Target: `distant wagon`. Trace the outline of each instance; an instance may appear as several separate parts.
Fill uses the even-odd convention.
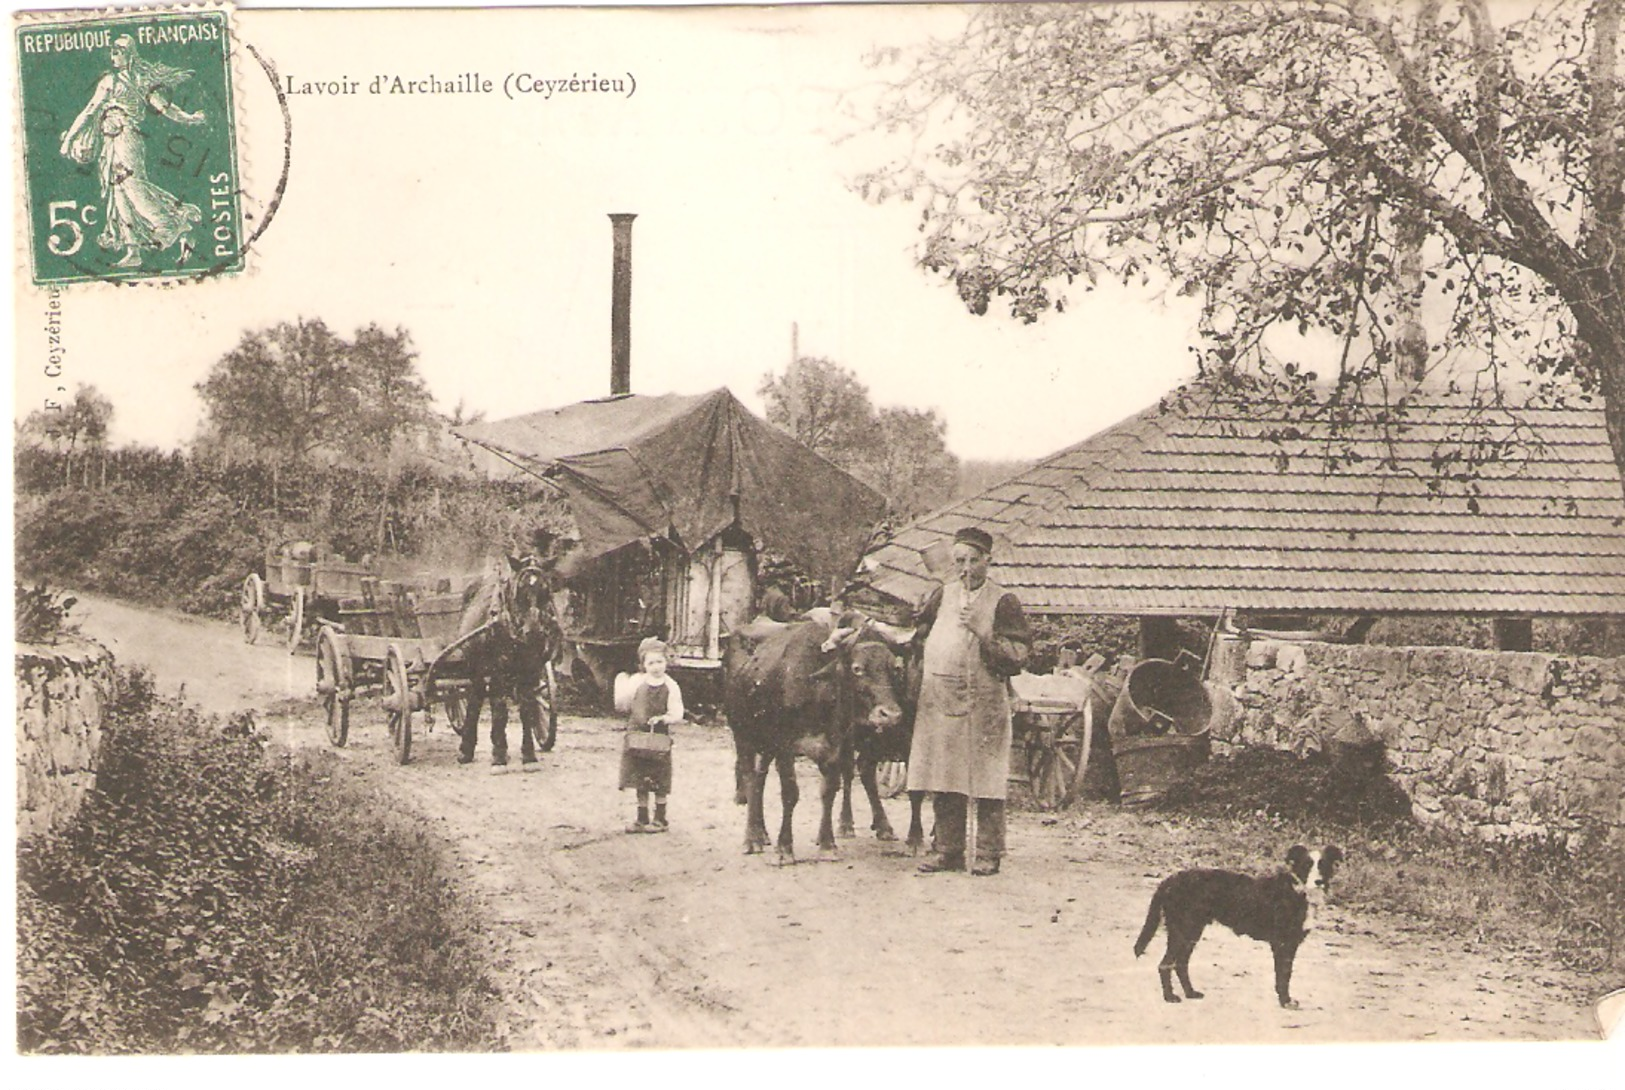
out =
[[[763,553],[780,555],[806,574],[836,587],[849,575],[884,512],[882,496],[752,414],[726,388],[699,395],[621,395],[454,429],[454,433],[554,488],[566,499],[576,526],[577,545],[560,563],[570,601],[563,609],[566,639],[606,693],[616,672],[633,667],[636,643],[646,635],[660,635],[673,646],[673,668],[697,684],[698,694],[716,694],[725,634],[753,616]]]
[[[288,623],[287,645],[290,651],[297,649],[304,633],[318,618],[337,619],[340,600],[365,595],[369,582],[376,583],[381,573],[377,564],[370,561],[354,562],[333,554],[327,546],[307,541],[293,541],[266,548],[263,575],[251,571],[241,584],[239,610],[245,642],[256,643],[269,619],[276,613],[286,616]]]

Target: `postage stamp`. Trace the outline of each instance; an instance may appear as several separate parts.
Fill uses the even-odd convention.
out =
[[[40,286],[86,281],[187,278],[240,271],[244,262],[228,14],[218,10],[183,12],[155,11],[70,21],[26,22],[16,28],[29,239],[33,279]]]

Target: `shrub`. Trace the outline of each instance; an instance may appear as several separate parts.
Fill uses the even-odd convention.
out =
[[[1291,753],[1261,748],[1240,750],[1235,756],[1205,762],[1166,794],[1162,806],[1208,817],[1226,818],[1256,815],[1297,823],[1330,822],[1373,830],[1400,827],[1411,821],[1411,803],[1403,791],[1383,774],[1357,779],[1340,776],[1326,758],[1300,760]]]
[[[55,642],[60,635],[73,629],[66,616],[78,599],[49,589],[42,581],[30,589],[20,582],[15,587],[15,611],[16,638],[19,642],[40,644]]]
[[[265,549],[292,540],[322,541],[354,559],[364,554],[408,558],[427,566],[450,565],[453,570],[505,543],[517,547],[540,525],[558,531],[569,525],[562,504],[527,482],[492,482],[415,467],[391,472],[319,465],[275,466],[208,455],[129,449],[108,453],[93,486],[77,475],[66,485],[58,454],[26,447],[19,452],[16,507],[17,554],[21,568],[88,589],[159,602],[193,612],[227,617],[236,611],[238,591],[247,572],[262,571]]]
[[[249,715],[223,724],[188,707],[156,699],[145,675],[123,673],[111,706],[95,791],[65,833],[20,845],[18,1047],[29,1052],[385,1051],[486,1048],[492,1036],[491,985],[485,980],[435,843],[384,802],[334,781],[332,755],[269,757]]]

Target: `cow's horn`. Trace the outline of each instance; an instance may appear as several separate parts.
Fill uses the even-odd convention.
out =
[[[836,628],[821,646],[821,652],[828,653],[834,651],[849,637],[855,633],[856,629],[846,628]]]

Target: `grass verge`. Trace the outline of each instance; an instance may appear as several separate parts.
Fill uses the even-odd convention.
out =
[[[488,1050],[495,1047],[496,993],[483,968],[466,906],[451,888],[440,847],[383,799],[339,780],[331,754],[270,754],[248,718],[222,724],[190,707],[156,699],[149,679],[138,671],[124,671],[104,734],[96,788],[68,830],[19,845],[17,1025],[19,1051],[32,1053],[313,1052]]]

